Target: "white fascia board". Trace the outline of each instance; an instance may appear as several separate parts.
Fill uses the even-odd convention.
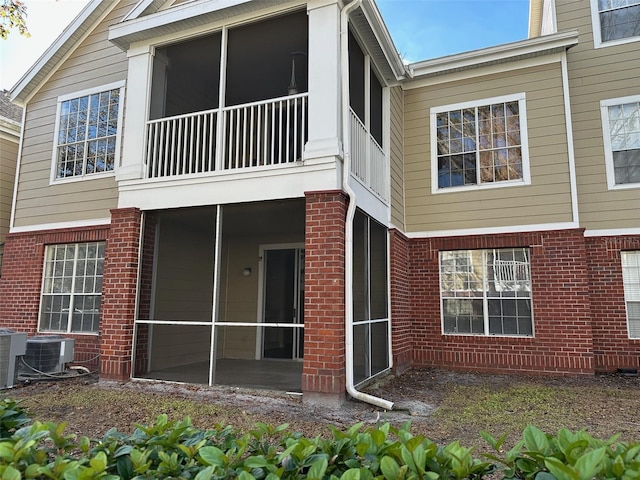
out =
[[[130,12],[124,17],[123,21],[139,18],[140,16],[149,11],[149,9],[154,7],[154,4],[161,4],[165,3],[164,0],[140,0]]]
[[[636,236],[640,235],[640,227],[636,228],[631,228],[609,229],[589,229],[584,232],[584,237],[595,237],[618,236]]]
[[[514,233],[521,233],[543,231],[564,230],[580,228],[579,225],[573,222],[566,222],[562,223],[536,224],[507,226],[503,227],[496,227],[476,228],[452,230],[429,231],[415,232],[403,232],[409,238],[425,238],[448,237],[479,235],[505,234]]]
[[[572,30],[559,33],[491,47],[438,58],[426,61],[414,63],[409,65],[413,78],[431,75],[439,75],[464,69],[476,68],[488,64],[503,62],[557,52],[578,44],[578,30]]]
[[[0,116],[0,131],[13,136],[19,137],[21,129],[21,123],[10,119],[6,117]]]
[[[100,17],[104,11],[112,8],[115,4],[109,0],[92,0],[78,15],[34,64],[18,81],[10,91],[10,98],[12,102],[24,106],[33,92],[51,73],[60,62],[75,48],[78,37],[82,38],[93,25],[96,19]]]
[[[25,226],[13,227],[10,228],[10,233],[15,233],[36,232],[48,230],[52,230],[74,228],[78,228],[110,225],[112,219],[108,218],[96,218],[98,219],[79,220],[75,221],[49,223],[45,224],[38,224]]]
[[[366,0],[361,5],[362,9],[382,50],[389,64],[392,68],[397,80],[405,78],[407,72],[406,68],[389,32],[387,27],[377,6],[372,0]]]
[[[188,2],[169,9],[145,16],[124,21],[109,28],[108,39],[121,48],[126,50],[131,42],[127,37],[138,34],[142,32],[156,29],[168,26],[172,24],[205,14],[222,10],[250,2],[252,0],[203,0],[196,2]]]

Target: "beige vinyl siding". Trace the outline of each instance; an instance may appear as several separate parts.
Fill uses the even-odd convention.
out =
[[[566,130],[560,62],[556,62],[483,76],[411,89],[411,83],[406,86],[404,106],[404,164],[406,231],[415,232],[497,227],[568,222],[572,222],[571,197]],[[431,194],[430,135],[429,120],[430,108],[525,92],[528,132],[531,185],[489,188]]]
[[[128,64],[125,53],[108,41],[108,28],[122,19],[137,4],[136,0],[122,0],[60,66],[27,104],[24,140],[17,197],[15,227],[35,226],[42,224],[109,218],[111,209],[117,206],[117,186],[113,176],[90,178],[85,180],[60,182],[50,186],[56,117],[57,97],[127,79]],[[124,108],[125,98],[121,98],[120,108]],[[120,136],[124,125],[120,125]]]
[[[0,132],[0,244],[3,244],[10,226],[10,219],[15,173],[16,163],[18,152],[18,140],[17,136],[14,140],[9,139],[7,135]],[[0,245],[0,256],[4,247]]]
[[[403,93],[401,87],[392,87],[390,91],[390,154],[391,218],[392,224],[402,230],[405,228],[404,211],[404,183],[403,160],[403,120],[404,114]]]
[[[568,51],[568,69],[575,151],[578,200],[581,226],[588,230],[640,228],[640,187],[636,188],[609,190],[606,177],[602,122],[599,102],[603,100],[640,94],[640,41],[594,49],[593,32],[589,0],[557,0],[558,30],[578,29],[580,43]]]

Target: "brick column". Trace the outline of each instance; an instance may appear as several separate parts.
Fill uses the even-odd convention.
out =
[[[305,270],[305,310],[304,363],[302,379],[302,388],[305,402],[318,403],[340,403],[344,400],[346,387],[345,366],[345,300],[344,292],[345,284],[345,223],[347,204],[346,196],[340,191],[306,193]]]
[[[112,379],[128,379],[131,373],[131,357],[135,311],[141,217],[141,213],[137,208],[111,209],[111,225],[107,242],[103,284],[101,327],[101,356],[100,377]]]
[[[412,353],[413,348],[412,341],[411,300],[411,287],[409,279],[409,240],[399,231],[394,229],[389,232],[390,254],[390,273],[391,309],[393,367],[395,374],[400,374],[412,366]]]

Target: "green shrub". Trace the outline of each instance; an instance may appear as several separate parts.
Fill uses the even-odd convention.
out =
[[[594,439],[583,431],[573,433],[562,429],[557,436],[547,435],[532,426],[525,428],[521,442],[506,453],[501,453],[505,437],[496,439],[485,433],[481,434],[497,452],[481,459],[473,455],[473,450],[454,442],[442,447],[421,436],[411,435],[408,423],[399,429],[388,424],[365,428],[360,423],[345,431],[331,427],[332,439],[310,438],[289,431],[287,424],[276,427],[260,423],[244,436],[229,426],[218,425],[207,431],[194,428],[189,419],[174,423],[161,414],[152,425],[137,425],[133,434],[127,435],[112,429],[97,441],[65,434],[65,424],[29,422],[28,416],[13,401],[5,400],[0,420],[5,434],[0,440],[0,480],[38,479],[67,480],[103,479],[108,480],[180,479],[207,480],[213,479],[264,480],[293,479],[328,480],[482,479],[490,475],[495,478],[549,480],[640,479],[640,444],[628,444],[613,438],[605,441]]]

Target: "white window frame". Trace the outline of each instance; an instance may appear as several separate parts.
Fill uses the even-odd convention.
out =
[[[500,96],[465,102],[434,107],[430,108],[430,136],[431,158],[431,193],[436,194],[458,192],[529,185],[531,182],[526,104],[526,97],[525,92],[515,94]],[[517,101],[519,106],[520,140],[520,145],[522,157],[522,179],[475,184],[443,188],[438,188],[437,121],[437,114],[467,108],[472,108],[513,101]]]
[[[600,106],[602,126],[606,174],[607,178],[608,189],[612,190],[636,188],[640,188],[640,183],[615,184],[615,173],[611,140],[610,135],[610,128],[608,107],[625,104],[625,103],[640,102],[640,95],[633,96],[621,97],[612,99],[608,99],[600,101]]]
[[[102,240],[97,241],[79,242],[71,242],[63,244],[46,245],[43,264],[43,269],[40,293],[40,303],[38,317],[38,332],[49,333],[63,333],[77,335],[86,335],[95,336],[100,334],[100,317],[98,320],[98,331],[78,331],[72,330],[73,322],[73,313],[75,310],[75,297],[84,295],[80,292],[75,292],[75,286],[79,277],[77,269],[78,267],[78,253],[80,245],[101,244],[106,248],[106,242]],[[66,247],[69,246],[75,246],[75,251],[73,261],[73,271],[71,277],[71,284],[69,293],[64,293],[44,292],[47,285],[47,260],[49,249],[57,247]],[[65,330],[58,330],[42,328],[42,315],[45,304],[45,297],[59,295],[68,295],[70,296],[67,320],[67,326]],[[100,309],[102,306],[102,287],[99,292],[91,292],[87,294],[96,296],[100,296]],[[91,278],[98,279],[98,274],[94,274]],[[90,278],[82,275],[81,278]],[[102,259],[104,269],[104,256]],[[50,278],[54,279],[57,277],[53,276]]]
[[[600,17],[598,4],[598,0],[590,0],[591,14],[593,34],[594,48],[600,48],[630,43],[640,41],[640,36],[629,37],[627,38],[603,42],[600,25]]]
[[[454,250],[458,253],[468,253],[471,259],[471,252],[480,252],[482,259],[482,283],[483,285],[482,296],[472,297],[467,297],[482,300],[483,308],[483,333],[461,332],[445,332],[444,298],[465,298],[464,296],[456,297],[444,296],[442,288],[442,253],[452,252],[450,251],[440,251],[438,257],[439,279],[440,313],[441,321],[441,333],[445,336],[499,337],[520,338],[535,338],[535,327],[533,301],[533,287],[531,279],[531,253],[530,248],[524,247],[503,247],[491,249],[480,249]],[[510,297],[494,296],[490,295],[488,284],[489,284],[487,257],[489,252],[501,250],[524,250],[527,260],[526,266],[529,279],[529,296]],[[527,300],[530,302],[531,322],[531,334],[490,333],[489,314],[489,300],[498,298]],[[518,268],[514,263],[513,269]]]
[[[636,265],[640,265],[640,251],[623,251],[621,254],[621,266],[622,270],[624,294],[626,318],[627,322],[627,333],[629,339],[640,340],[640,326],[636,327],[639,332],[637,336],[632,336],[631,322],[629,305],[632,302],[640,304],[640,280],[635,279],[635,277],[629,273],[625,273],[625,266],[630,266],[634,269]],[[633,279],[634,284],[637,280],[638,284],[633,290],[630,283]]]
[[[90,179],[113,176],[117,173],[120,157],[124,109],[125,105],[125,81],[120,81],[59,96],[57,99],[55,125],[53,144],[52,160],[50,178],[50,185],[55,184],[89,180]],[[109,171],[87,174],[83,171],[82,175],[69,177],[57,178],[57,165],[58,143],[60,124],[61,107],[63,102],[74,99],[112,90],[119,89],[119,100],[116,139],[114,161],[114,169]]]

